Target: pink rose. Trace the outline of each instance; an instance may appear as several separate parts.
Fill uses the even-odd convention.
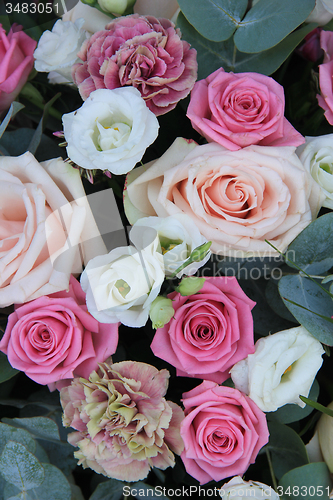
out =
[[[285,103],[283,87],[270,77],[256,73],[227,73],[221,67],[205,79],[196,82],[192,91],[190,103],[188,107],[187,114],[191,121],[193,128],[205,137],[208,142],[216,142],[231,150],[236,150],[254,144],[277,146],[297,146],[305,142],[303,136],[296,131],[284,116]]]
[[[251,311],[255,303],[247,297],[239,285],[235,277],[208,277],[201,291],[194,295],[183,297],[177,291],[167,296],[173,300],[172,304],[175,311],[173,318],[162,328],[157,329],[151,347],[154,354],[177,368],[177,376],[189,376],[211,380],[220,384],[229,377],[228,371],[237,361],[245,358],[249,353],[254,353],[253,322]]]
[[[33,55],[37,42],[22,31],[22,26],[12,26],[7,37],[5,31],[0,23],[0,113],[8,108],[19,93],[26,82],[29,74],[33,67],[34,61]]]
[[[268,441],[269,436],[265,414],[261,411],[251,399],[239,391],[230,387],[220,386],[212,382],[204,381],[203,383],[187,393],[183,394],[183,402],[185,409],[185,418],[182,422],[180,432],[184,442],[185,449],[181,456],[183,462],[188,473],[202,484],[212,480],[219,481],[230,476],[241,475],[246,471],[250,464],[254,462],[259,451]]]
[[[11,365],[15,368],[22,371],[33,380],[40,384],[52,384],[62,380],[70,379],[75,376],[88,377],[92,371],[98,368],[98,362],[103,362],[116,351],[118,340],[118,324],[103,324],[94,319],[87,310],[85,299],[85,294],[77,280],[71,277],[68,293],[63,291],[48,296],[44,296],[18,307],[9,317],[5,333],[0,342],[0,350],[6,354]],[[59,383],[57,389],[65,384]]]
[[[320,35],[322,31],[322,27],[318,27],[313,30],[307,35],[306,35],[304,39],[304,43],[297,49],[297,53],[301,55],[306,59],[310,61],[315,62],[322,57],[323,51],[320,45]]]
[[[321,94],[317,96],[319,106],[325,110],[325,116],[330,125],[333,125],[333,87],[332,83],[333,73],[333,62],[332,58],[333,52],[333,31],[322,31],[320,37],[321,46],[324,51],[324,57],[323,64],[319,65],[319,85]]]
[[[278,147],[250,146],[237,151],[229,151],[219,144],[211,143],[198,146],[179,137],[166,152],[157,160],[136,169],[128,175],[124,196],[125,213],[132,225],[141,217],[156,216],[164,217],[185,212],[194,222],[200,232],[208,241],[212,241],[211,251],[216,254],[237,257],[277,255],[265,241],[267,239],[283,253],[293,239],[315,218],[321,206],[325,196],[300,161],[292,147]]]
[[[92,372],[88,380],[75,378],[69,386],[62,389],[60,395],[64,413],[63,418],[64,427],[71,426],[77,431],[68,434],[68,442],[80,449],[73,454],[84,468],[89,467],[98,473],[120,480],[133,481],[144,479],[153,466],[162,470],[175,465],[175,458],[172,452],[180,454],[184,448],[180,435],[180,423],[185,416],[178,405],[164,398],[168,385],[169,372],[164,369],[160,371],[154,367],[145,363],[130,361],[124,361],[112,365],[100,364],[101,373]]]
[[[78,56],[84,62],[73,65],[72,76],[84,101],[93,90],[105,88],[112,89],[127,85],[131,85],[138,89],[150,110],[159,115],[166,113],[175,107],[179,100],[185,98],[189,93],[193,86],[197,76],[196,52],[187,42],[180,39],[180,33],[171,21],[150,16],[144,17],[136,14],[113,20],[104,30],[96,33],[89,39],[84,42]]]

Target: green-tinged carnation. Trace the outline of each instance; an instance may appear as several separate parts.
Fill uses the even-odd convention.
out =
[[[170,321],[174,314],[174,310],[172,304],[172,300],[163,296],[157,296],[155,300],[152,303],[150,309],[150,313],[149,313],[153,328],[156,329],[161,328]]]
[[[63,424],[77,430],[69,435],[68,441],[79,448],[74,454],[84,468],[89,467],[97,472],[118,480],[137,481],[145,478],[152,467],[164,469],[175,464],[174,453],[179,454],[184,450],[179,430],[183,414],[180,407],[164,398],[168,385],[169,372],[165,369],[160,371],[148,364],[131,361],[125,361],[111,365],[105,363],[100,365],[101,373],[92,372],[88,380],[81,378],[75,378],[70,385],[62,389],[60,394],[63,411]]]

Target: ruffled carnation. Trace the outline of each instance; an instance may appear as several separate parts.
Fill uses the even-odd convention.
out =
[[[141,362],[125,361],[110,366],[105,363],[100,365],[102,374],[92,373],[88,380],[81,378],[74,379],[70,386],[61,389],[61,403],[64,411],[63,424],[75,428],[76,432],[69,434],[68,441],[80,449],[74,454],[84,468],[90,467],[96,472],[115,479],[127,481],[136,481],[146,478],[152,466],[163,470],[175,464],[174,453],[180,454],[184,448],[180,435],[180,424],[183,418],[183,413],[180,407],[164,398],[168,384],[169,372],[165,369],[160,371],[150,365]]]
[[[196,52],[187,42],[180,39],[180,33],[171,21],[164,19],[157,19],[152,16],[140,16],[136,14],[116,19],[106,26],[106,29],[96,33],[84,43],[78,55],[83,62],[73,66],[72,75],[81,95],[85,101],[92,91],[103,88],[113,89],[127,85],[132,85],[140,91],[150,110],[159,115],[166,113],[174,108],[180,99],[185,98],[193,87],[197,76],[197,69]]]

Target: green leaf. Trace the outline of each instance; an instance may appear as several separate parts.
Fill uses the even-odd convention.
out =
[[[28,149],[32,154],[36,154],[35,153],[41,141],[43,129],[44,129],[45,123],[51,107],[54,102],[61,96],[61,93],[58,93],[49,101],[45,104],[43,114],[38,126],[33,135],[29,144]]]
[[[333,267],[333,213],[327,213],[317,219],[305,228],[288,247],[287,256],[293,262],[304,271],[309,274],[313,274],[317,275],[326,271]],[[287,261],[287,263],[290,267],[294,267],[291,262]]]
[[[204,37],[209,40],[217,42],[227,40],[234,32],[237,28],[247,8],[247,0],[185,0],[179,0],[178,3],[183,13],[193,27]]]
[[[2,352],[0,352],[0,383],[5,382],[5,381],[10,379],[19,373],[19,371],[13,368],[10,364],[6,355]]]
[[[57,467],[59,469],[67,476],[74,470],[77,464],[77,460],[74,458],[73,451],[73,446],[68,443],[64,442],[59,442],[57,443],[53,441],[40,440],[40,443],[47,454],[49,458],[50,463]]]
[[[302,325],[316,338],[322,343],[333,346],[333,322],[331,322],[333,303],[329,295],[322,290],[318,285],[321,282],[317,280],[313,281],[299,274],[293,274],[295,275],[283,276],[279,282],[279,292],[286,306],[298,321]],[[329,291],[329,284],[320,285]],[[320,315],[328,318],[327,320],[317,315]],[[289,302],[285,299],[292,301],[293,303]],[[303,307],[294,304],[298,304]]]
[[[36,443],[30,433],[22,429],[18,429],[9,425],[5,423],[0,423],[0,454],[3,450],[8,441],[14,441],[20,443],[26,447],[31,453],[35,453],[36,447]]]
[[[321,498],[326,499],[330,498],[328,493],[332,488],[332,482],[330,478],[329,470],[324,462],[317,463],[313,463],[295,468],[284,475],[278,485],[282,487],[283,492],[287,492],[289,487],[290,494],[285,494],[282,496],[282,500],[300,500],[300,498],[307,500],[312,500]]]
[[[5,117],[1,123],[0,128],[0,138],[1,138],[7,127],[10,120],[15,116],[17,112],[24,108],[24,105],[21,104],[15,101],[11,104],[11,105],[8,112]]]
[[[90,496],[89,500],[120,500],[123,496],[123,489],[127,484],[124,482],[113,479],[110,480],[103,482],[99,484],[92,495]]]
[[[268,420],[275,421],[286,424],[298,421],[302,419],[311,414],[314,408],[312,405],[307,405],[303,408],[295,404],[286,404],[274,412],[268,412],[266,415]],[[318,397],[319,393],[319,385],[316,379],[311,388],[309,395],[310,400],[316,401]],[[299,396],[305,403],[303,396]]]
[[[267,301],[269,305],[274,311],[277,314],[281,317],[287,320],[292,322],[297,323],[297,321],[290,312],[285,305],[279,293],[278,288],[278,283],[271,279],[269,281],[265,290],[265,294]]]
[[[240,51],[248,53],[258,53],[269,49],[275,46],[289,34],[297,28],[308,16],[315,6],[315,0],[278,0],[260,0],[246,15],[244,19],[239,23],[239,27],[234,37],[234,41],[236,46]]]
[[[267,447],[271,454],[271,456],[274,472],[277,478],[281,478],[284,474],[293,468],[307,464],[309,462],[305,446],[303,442],[296,432],[288,426],[275,422],[269,422],[268,426],[270,434],[269,441],[265,448]]]
[[[9,424],[26,430],[35,437],[40,439],[53,440],[59,441],[60,439],[58,428],[57,424],[52,419],[44,417],[40,417],[36,417],[28,418],[16,418],[10,419],[6,418],[3,421]]]
[[[189,24],[184,15],[180,13],[177,19],[177,25],[181,30],[184,39],[190,43],[197,51],[198,69],[198,80],[203,79],[222,66],[225,71],[242,72],[257,72],[262,74],[269,75],[276,71],[285,60],[300,42],[316,25],[310,24],[305,26],[291,34],[273,48],[256,54],[248,54],[238,51],[231,38],[224,42],[212,42],[203,37]]]
[[[21,128],[10,132],[5,132],[0,142],[1,146],[4,146],[11,156],[17,156],[22,154],[27,151],[35,133],[33,129],[25,128]],[[35,155],[38,161],[42,161],[61,156],[63,153],[63,149],[59,148],[55,141],[42,133],[41,141]]]
[[[310,399],[300,395],[300,399],[313,408],[332,417],[333,417],[333,410],[330,409]]]
[[[44,479],[44,469],[40,463],[33,454],[28,451],[26,447],[19,443],[10,440],[6,445],[0,457],[0,472],[5,479],[10,483],[16,486],[21,490],[29,490],[38,486],[41,485]]]

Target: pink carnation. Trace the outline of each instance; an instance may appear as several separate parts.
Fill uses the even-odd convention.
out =
[[[65,380],[78,376],[88,377],[91,372],[98,367],[98,362],[103,362],[116,351],[118,340],[118,324],[103,324],[94,319],[87,310],[84,292],[76,279],[71,277],[70,284],[68,292],[63,291],[47,296],[43,296],[16,308],[14,312],[9,315],[5,333],[0,343],[0,350],[6,354],[10,363],[14,368],[24,372],[30,378],[40,384],[49,384],[51,389],[63,387]]]
[[[192,92],[187,114],[191,121],[193,128],[206,138],[208,142],[216,142],[230,150],[234,151],[250,145],[279,146],[298,146],[306,141],[304,137],[296,131],[284,116],[285,103],[283,87],[270,77],[256,73],[228,73],[220,68],[203,80],[196,82]]]
[[[185,409],[185,417],[181,424],[181,435],[184,441],[185,449],[181,456],[183,462],[188,473],[202,484],[212,480],[217,481],[236,475],[242,475],[255,460],[259,451],[268,441],[269,434],[265,415],[248,396],[233,388],[218,385],[212,382],[205,381],[200,385],[182,396]]]
[[[320,39],[321,47],[324,51],[324,57],[323,64],[319,65],[319,85],[321,94],[317,96],[319,106],[325,110],[325,116],[330,125],[333,125],[333,83],[332,85],[333,77],[333,31],[321,31]]]
[[[253,322],[251,311],[255,303],[247,297],[239,285],[235,277],[208,277],[199,293],[188,296],[181,296],[178,292],[171,293],[168,297],[173,300],[174,315],[170,322],[162,328],[157,329],[151,347],[154,354],[177,368],[177,375],[196,377],[221,383],[229,377],[229,371],[236,362],[245,358],[249,354],[254,353]]]
[[[97,32],[89,39],[85,41],[77,56],[84,62],[73,65],[72,76],[84,101],[96,89],[112,89],[128,85],[132,85],[140,91],[149,109],[157,115],[163,114],[173,109],[179,101],[187,96],[194,85],[197,75],[196,51],[185,41],[181,40],[179,31],[172,22],[166,19],[157,19],[151,16],[140,16],[136,14],[116,19],[106,26],[105,30]]]
[[[105,364],[100,365],[101,375],[93,372],[88,379],[74,379],[70,385],[62,389],[60,394],[62,407],[64,411],[63,420],[64,425],[73,427],[77,431],[68,435],[68,441],[80,449],[74,454],[84,468],[89,467],[95,471],[109,477],[126,481],[136,481],[146,478],[152,466],[163,470],[175,464],[174,453],[180,454],[184,448],[180,435],[180,424],[184,415],[180,407],[164,398],[168,385],[169,372],[165,369],[160,371],[150,365],[140,362],[126,361],[110,365]]]

